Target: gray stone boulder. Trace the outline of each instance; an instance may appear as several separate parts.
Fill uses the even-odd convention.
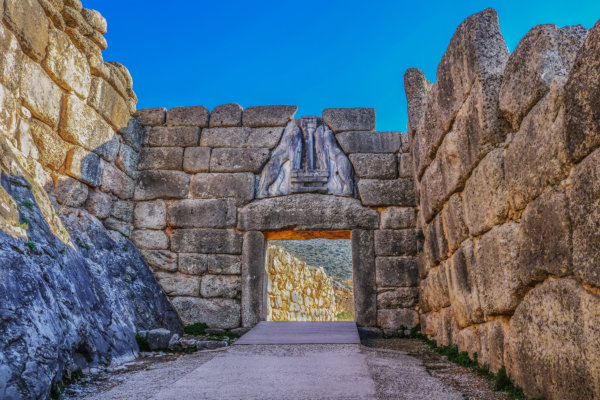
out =
[[[174,335],[170,330],[162,328],[154,329],[147,332],[146,337],[150,350],[163,350],[169,348],[169,344],[171,340]]]
[[[374,108],[331,108],[323,110],[322,118],[329,126],[332,131],[336,133],[347,131],[371,131],[375,130],[376,124],[376,113]]]

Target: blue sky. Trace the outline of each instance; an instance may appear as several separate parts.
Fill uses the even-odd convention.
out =
[[[139,100],[138,107],[204,105],[210,109],[221,104],[235,102],[244,106],[275,104],[294,104],[299,106],[297,116],[316,114],[329,107],[375,107],[377,112],[377,130],[405,130],[407,122],[403,75],[406,68],[417,67],[424,71],[428,79],[435,81],[436,68],[457,26],[468,16],[488,7],[498,10],[501,30],[511,52],[531,27],[544,23],[553,23],[559,26],[581,24],[589,29],[600,17],[600,1],[513,1],[415,1],[313,0],[294,2],[282,0],[255,1],[201,0],[83,0],[84,7],[99,10],[108,21],[108,49],[104,51],[104,60],[121,62],[130,69]]]

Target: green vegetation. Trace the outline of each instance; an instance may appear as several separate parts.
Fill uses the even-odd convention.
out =
[[[140,351],[150,351],[150,347],[147,338],[148,334],[143,335],[140,333],[136,333],[135,338],[138,345]]]
[[[269,241],[269,245],[275,245],[283,248],[295,257],[305,262],[310,266],[323,267],[327,275],[331,277],[342,285],[347,287],[351,287],[352,279],[352,268],[351,245],[350,240],[344,239],[313,239],[309,240],[281,240]]]
[[[53,400],[62,400],[63,398],[63,394],[64,390],[63,386],[59,383],[53,383],[51,387],[50,395],[50,399]]]
[[[338,313],[336,317],[338,321],[353,321],[355,320],[355,316],[353,311],[343,311],[339,313]]]
[[[27,245],[30,251],[35,251],[37,246],[36,246],[35,242],[34,242],[30,240],[28,242],[27,240]]]
[[[26,200],[22,202],[21,205],[22,206],[30,210],[33,210],[34,204],[31,200]]]
[[[201,336],[206,334],[205,332],[208,327],[208,325],[204,323],[200,322],[201,323],[196,323],[191,325],[185,326],[184,331],[184,333],[189,335],[196,336]]]

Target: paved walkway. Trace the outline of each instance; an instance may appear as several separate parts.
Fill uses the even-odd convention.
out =
[[[86,398],[96,400],[139,399],[172,400],[229,399],[293,400],[342,399],[366,399],[455,400],[464,398],[456,390],[430,375],[420,361],[402,352],[371,349],[358,344],[248,344],[232,346],[224,351],[184,356],[175,361],[158,364],[152,368],[132,373],[110,390]],[[303,327],[312,335],[302,336],[297,329],[278,323],[271,328],[287,332],[287,339],[295,337],[307,341],[322,341],[327,340],[322,329],[325,325]],[[239,342],[261,341],[256,332],[275,337],[269,329],[269,324],[263,324],[253,333]],[[356,340],[349,334],[355,326],[346,324],[335,326],[339,334],[332,337]]]
[[[262,321],[249,332],[235,342],[235,345],[266,344],[361,344],[356,325],[353,321],[335,322],[286,322]]]

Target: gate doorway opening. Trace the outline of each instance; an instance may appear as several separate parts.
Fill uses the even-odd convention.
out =
[[[267,281],[266,299],[267,311],[266,321],[354,321],[355,317],[354,305],[353,270],[350,232],[324,232],[308,234],[304,236],[297,233],[291,236],[280,233],[266,234],[267,244],[265,266]]]

